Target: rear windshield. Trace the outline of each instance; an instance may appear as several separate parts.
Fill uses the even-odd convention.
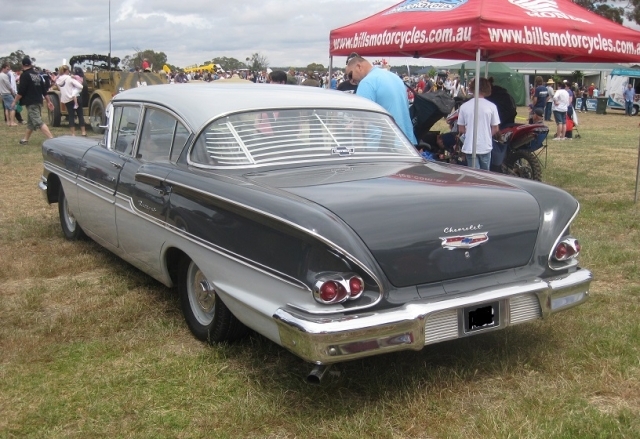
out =
[[[190,162],[210,167],[234,167],[323,160],[361,158],[418,157],[415,149],[388,115],[365,111],[348,111],[332,109],[287,109],[282,110],[256,111],[231,115],[215,120],[201,132],[190,153]]]

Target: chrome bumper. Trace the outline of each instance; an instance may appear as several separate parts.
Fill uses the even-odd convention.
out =
[[[415,301],[393,309],[349,315],[331,316],[310,315],[296,310],[279,308],[273,316],[277,323],[282,345],[305,360],[317,364],[329,364],[384,353],[409,349],[420,350],[426,345],[501,329],[513,325],[546,317],[551,314],[581,304],[588,299],[592,274],[588,270],[578,269],[577,271],[548,280],[537,280],[478,290],[454,298],[435,301]],[[497,308],[498,314],[494,326],[468,331],[465,324],[465,309],[490,304]]]
[[[47,183],[47,179],[45,176],[41,176],[41,180],[38,184],[38,188],[40,189],[43,196],[46,202],[49,204],[49,202],[47,190],[48,188]]]

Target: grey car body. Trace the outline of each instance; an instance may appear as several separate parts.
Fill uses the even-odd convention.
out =
[[[62,228],[69,240],[86,235],[167,286],[177,286],[186,323],[197,338],[211,341],[232,340],[252,329],[312,363],[324,365],[382,353],[409,349],[418,350],[429,344],[474,335],[541,318],[584,302],[588,297],[592,273],[578,265],[579,245],[569,230],[580,204],[565,191],[544,184],[422,159],[382,107],[363,99],[338,92],[304,87],[224,83],[212,84],[164,85],[129,90],[114,96],[104,139],[61,137],[43,142],[44,171],[40,186],[50,204],[58,201]]]

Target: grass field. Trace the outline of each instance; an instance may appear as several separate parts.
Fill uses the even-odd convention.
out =
[[[550,143],[543,180],[570,192],[581,202],[581,212],[571,231],[584,245],[580,263],[594,272],[590,302],[542,321],[475,337],[432,345],[419,352],[404,352],[336,365],[321,386],[310,386],[303,381],[310,365],[256,334],[236,344],[211,346],[194,340],[183,321],[176,294],[89,241],[72,243],[63,240],[56,205],[47,206],[37,188],[42,169],[41,133],[34,133],[28,146],[19,146],[25,128],[0,127],[0,438],[545,438],[640,438],[640,238],[637,206],[633,204],[640,131],[640,117],[629,118],[619,113],[600,115],[580,113],[579,140]],[[68,133],[67,127],[52,130],[57,137]]]

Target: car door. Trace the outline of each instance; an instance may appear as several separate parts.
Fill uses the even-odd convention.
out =
[[[130,256],[154,270],[160,270],[160,250],[165,241],[166,229],[165,225],[171,187],[166,183],[166,179],[173,170],[177,156],[174,150],[183,147],[185,140],[184,134],[186,130],[181,122],[169,112],[160,108],[150,106],[145,109],[139,140],[134,154],[124,165],[117,188],[117,202],[116,219],[119,245]]]
[[[141,106],[137,105],[117,106],[113,108],[105,141],[100,146],[90,149],[83,158],[83,166],[78,179],[78,197],[82,220],[82,227],[96,240],[114,247],[118,247],[115,210],[116,190],[122,169],[131,156],[137,137]]]

